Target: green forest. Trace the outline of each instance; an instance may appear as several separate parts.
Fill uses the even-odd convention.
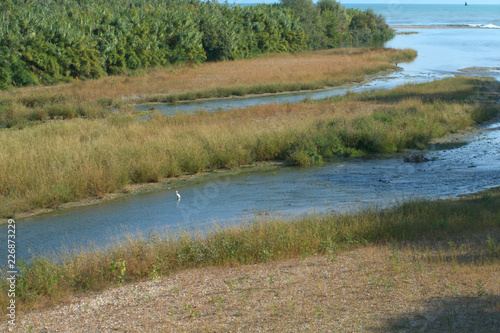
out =
[[[246,58],[265,53],[295,52],[309,49],[313,50],[383,41],[392,38],[394,32],[386,24],[384,18],[369,10],[346,9],[334,0],[321,0],[316,4],[309,0],[281,0],[280,4],[245,6],[236,6],[225,3],[191,0],[0,0],[0,89],[33,85],[44,85],[114,75],[127,74],[136,69],[162,67],[178,63],[196,63]]]

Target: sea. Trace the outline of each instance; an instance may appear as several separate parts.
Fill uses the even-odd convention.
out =
[[[404,4],[399,0],[390,0],[385,4],[351,3],[346,3],[339,1],[345,8],[357,8],[361,10],[372,9],[378,14],[383,15],[390,26],[445,26],[452,27],[461,26],[500,29],[500,0],[498,5],[477,5],[470,2],[466,7],[464,2],[457,1],[457,4]],[[245,6],[257,4],[237,1],[233,4]]]
[[[496,29],[500,29],[500,0],[498,5],[483,5],[469,4],[465,7],[465,2],[454,4],[403,4],[398,1],[391,1],[386,4],[365,4],[361,3],[357,4],[341,4],[347,8],[358,8],[361,10],[372,9],[378,14],[383,15],[390,26],[418,26],[449,27],[476,27]]]

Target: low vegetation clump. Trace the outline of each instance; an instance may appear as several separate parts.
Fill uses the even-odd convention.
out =
[[[378,245],[422,241],[428,248],[437,242],[447,241],[449,246],[443,251],[438,264],[446,265],[451,259],[456,266],[469,264],[484,265],[496,265],[500,257],[500,249],[498,235],[500,224],[500,194],[497,189],[472,197],[450,200],[406,202],[390,209],[380,210],[370,209],[355,213],[336,213],[314,214],[288,219],[277,216],[264,217],[236,226],[221,226],[203,233],[186,233],[175,236],[151,233],[116,243],[105,250],[85,249],[77,253],[56,258],[40,257],[18,263],[21,273],[17,281],[16,298],[23,310],[57,303],[72,295],[88,291],[93,291],[142,279],[155,278],[189,268],[212,266],[231,266],[323,254],[333,258],[342,251],[368,245]],[[467,245],[459,246],[461,240],[466,239],[473,234],[485,234],[490,236],[470,256],[463,255]],[[7,309],[8,295],[4,293],[0,296],[3,312]],[[384,283],[375,278],[372,283]],[[392,258],[397,265],[397,254]]]
[[[129,184],[161,181],[165,178],[223,168],[232,168],[259,161],[280,160],[299,166],[320,163],[326,159],[364,154],[397,152],[410,148],[423,148],[432,139],[467,127],[490,118],[497,113],[497,109],[477,102],[472,98],[482,86],[498,84],[491,80],[470,78],[455,78],[433,83],[405,86],[386,93],[382,98],[379,93],[357,94],[310,103],[259,106],[223,112],[166,117],[155,113],[145,120],[137,120],[133,114],[119,114],[102,119],[76,119],[64,121],[54,121],[20,130],[0,130],[0,144],[3,148],[0,157],[0,216],[8,217],[37,208],[51,208],[63,203],[89,197],[101,197],[107,193],[120,190]]]
[[[332,0],[324,0],[319,8],[311,0],[285,1],[279,5],[234,6],[217,2],[192,0],[137,0],[123,1],[97,0],[41,1],[27,0],[21,1],[7,0],[0,2],[0,89],[98,78],[109,75],[127,75],[140,69],[169,66],[180,63],[196,63],[247,58],[260,54],[296,52],[308,49],[319,49],[362,42],[386,40],[394,35],[383,19],[371,11],[347,10]],[[311,10],[307,15],[302,11],[306,7]]]

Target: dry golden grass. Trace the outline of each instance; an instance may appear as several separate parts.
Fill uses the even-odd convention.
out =
[[[112,76],[97,80],[91,80],[40,88],[26,88],[13,91],[0,93],[0,99],[5,98],[13,93],[20,98],[24,96],[43,95],[49,95],[70,97],[79,100],[90,100],[110,99],[119,100],[124,98],[131,99],[152,95],[162,95],[209,90],[215,88],[230,88],[236,86],[254,86],[262,84],[276,84],[319,83],[325,85],[340,84],[360,80],[368,74],[395,68],[390,62],[399,61],[403,58],[411,59],[416,54],[408,50],[382,49],[370,49],[340,49],[292,54],[276,54],[241,60],[206,63],[194,66],[186,65],[152,71],[143,75],[131,76]]]
[[[486,236],[476,236],[464,241],[451,244],[447,241],[384,245],[363,247],[342,253],[292,259],[247,266],[202,268],[183,271],[168,277],[145,281],[71,299],[65,304],[51,309],[33,311],[19,316],[17,332],[53,332],[57,331],[72,332],[238,332],[242,331],[261,332],[422,332],[496,332],[500,327],[500,272],[497,259],[481,260]]]

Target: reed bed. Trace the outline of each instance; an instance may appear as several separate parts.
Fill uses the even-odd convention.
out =
[[[325,159],[363,154],[401,151],[408,148],[422,148],[433,138],[468,127],[495,115],[498,109],[486,106],[471,99],[483,86],[497,84],[490,80],[467,78],[455,78],[436,83],[403,87],[389,93],[385,101],[375,93],[348,96],[320,102],[261,106],[223,112],[167,117],[156,114],[146,120],[136,120],[132,114],[119,114],[103,118],[50,121],[42,125],[18,130],[0,130],[0,144],[2,151],[0,158],[0,217],[8,218],[38,208],[53,208],[63,203],[91,197],[102,197],[108,193],[121,190],[128,184],[159,182],[169,177],[223,168],[233,168],[258,161],[282,160],[295,165],[305,165],[321,163]]]
[[[267,216],[236,226],[220,226],[206,232],[162,235],[154,233],[132,237],[114,244],[104,251],[89,248],[60,258],[40,257],[18,264],[22,272],[17,281],[16,305],[25,310],[53,305],[82,292],[94,291],[143,279],[153,279],[190,268],[214,266],[224,267],[258,263],[299,257],[306,258],[317,254],[326,255],[332,258],[347,250],[368,245],[403,244],[410,242],[425,250],[417,252],[420,259],[445,267],[451,261],[455,266],[468,265],[496,266],[500,257],[499,235],[500,219],[500,193],[497,188],[472,197],[434,201],[416,201],[403,203],[393,208],[383,210],[369,209],[359,212],[341,214],[337,213],[311,214],[289,219],[278,216]],[[459,246],[473,235],[483,235],[481,244],[468,251],[466,246]],[[5,313],[9,300],[4,292],[0,297],[0,303]],[[398,264],[397,252],[392,262]],[[444,248],[439,245],[448,242]]]
[[[42,121],[55,118],[71,119],[77,117],[85,117],[92,118],[105,116],[110,107],[124,109],[130,102],[173,102],[181,100],[188,100],[290,91],[318,89],[361,80],[367,75],[395,68],[393,63],[416,58],[416,51],[408,49],[402,50],[375,48],[339,49],[291,54],[272,54],[251,59],[206,63],[199,65],[179,65],[163,69],[131,73],[127,76],[112,76],[96,80],[83,81],[40,88],[24,88],[6,92],[0,92],[0,125],[11,127],[18,125],[24,126],[26,122]]]

